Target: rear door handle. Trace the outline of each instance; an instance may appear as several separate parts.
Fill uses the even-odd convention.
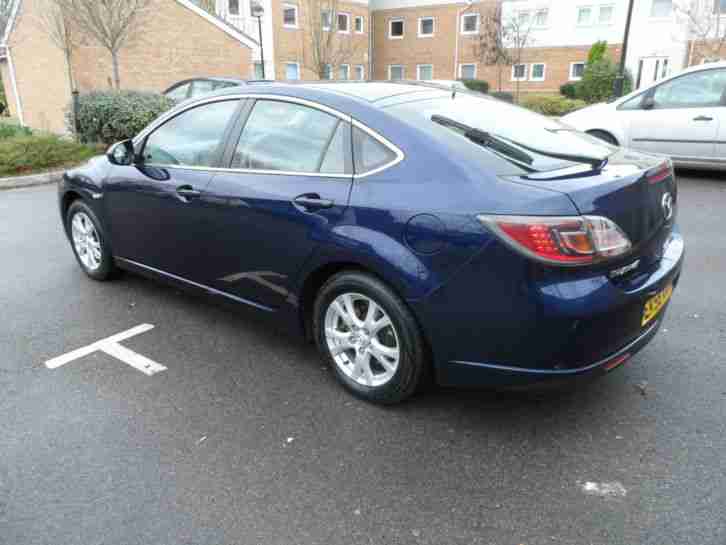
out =
[[[293,203],[296,207],[301,208],[307,211],[331,208],[335,205],[333,200],[321,198],[318,194],[305,194],[297,197],[293,200]]]
[[[188,185],[184,185],[177,188],[176,192],[181,199],[185,202],[187,202],[191,199],[199,198],[201,196],[201,192]]]
[[[694,118],[693,121],[712,121],[713,119],[713,117],[705,116],[702,115]]]

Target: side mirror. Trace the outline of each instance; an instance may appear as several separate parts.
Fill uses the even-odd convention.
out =
[[[650,110],[654,108],[656,104],[654,98],[651,96],[645,96],[641,104],[642,109],[646,110]]]
[[[120,166],[128,166],[135,163],[135,152],[132,140],[125,140],[112,145],[107,152],[107,158],[112,164]]]

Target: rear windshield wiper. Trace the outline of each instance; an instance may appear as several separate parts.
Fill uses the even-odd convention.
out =
[[[498,135],[477,129],[440,115],[432,115],[431,120],[439,124],[453,128],[472,141],[505,155],[531,170],[536,170],[531,166],[534,160],[526,151],[539,155],[571,162],[589,164],[593,170],[601,170],[607,162],[607,158],[601,158],[569,154],[540,150]]]

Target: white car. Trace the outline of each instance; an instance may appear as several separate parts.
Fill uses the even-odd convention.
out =
[[[574,112],[562,118],[563,122],[578,130],[585,132],[613,144],[638,150],[670,156],[676,165],[682,166],[726,169],[726,61],[692,67],[676,75],[662,80],[607,104],[597,104]]]

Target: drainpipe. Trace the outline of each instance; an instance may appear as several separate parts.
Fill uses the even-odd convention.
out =
[[[16,110],[21,126],[25,126],[24,116],[21,99],[18,90],[16,74],[10,46],[6,46],[7,58],[8,65],[13,92],[16,102]]]
[[[457,11],[456,25],[455,34],[455,51],[454,62],[453,79],[457,81],[458,68],[459,46],[460,37],[461,21],[461,15],[471,7],[472,0],[467,0],[465,7]]]

